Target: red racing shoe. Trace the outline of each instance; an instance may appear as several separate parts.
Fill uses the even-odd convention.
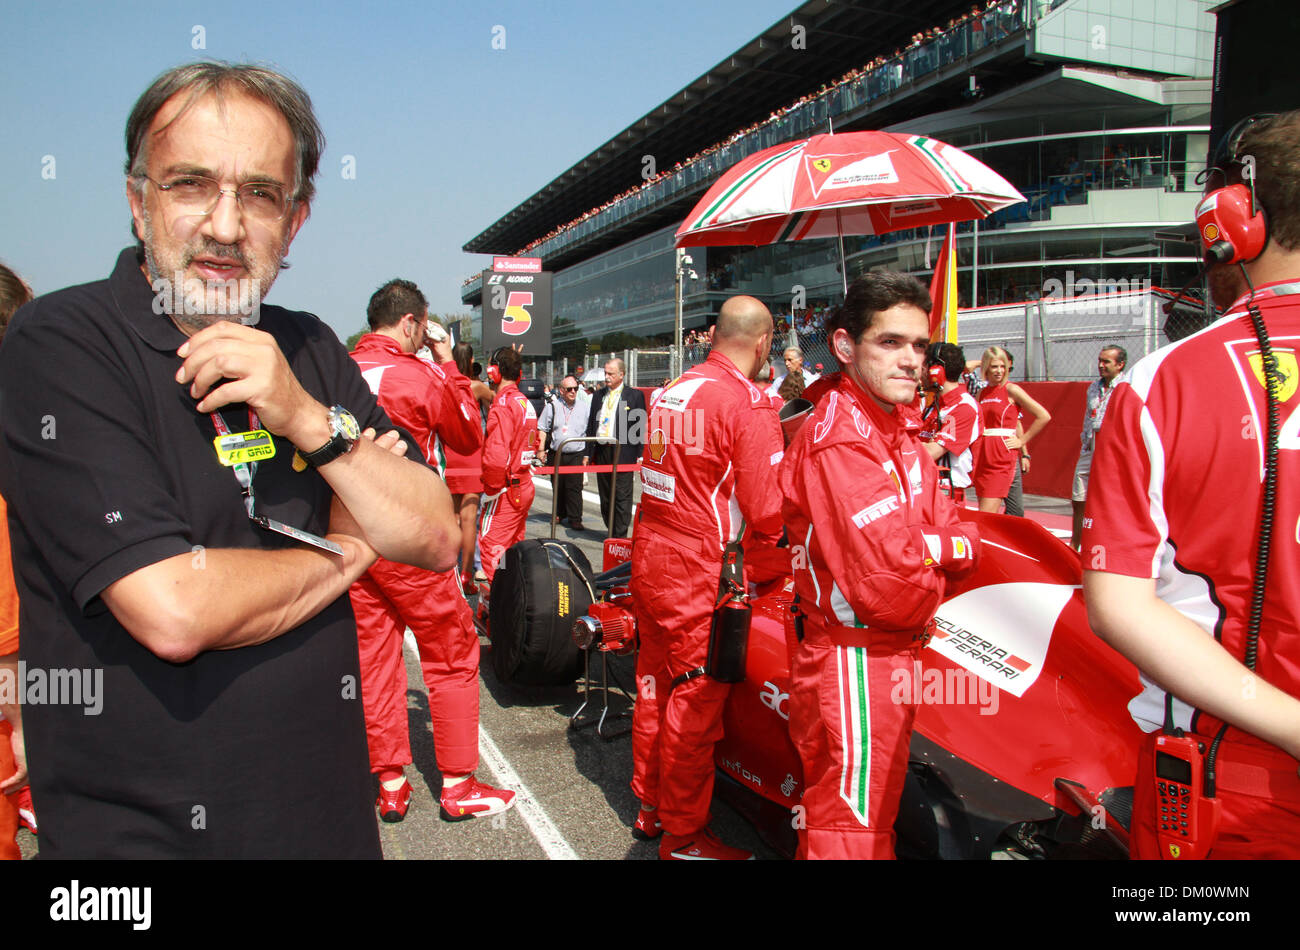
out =
[[[380,817],[385,822],[392,823],[402,821],[407,813],[412,797],[412,789],[408,781],[404,778],[401,786],[394,790],[385,789],[381,783],[379,796],[376,802]]]
[[[472,775],[463,781],[449,788],[444,786],[440,796],[441,816],[445,821],[460,821],[478,817],[488,817],[508,811],[515,803],[516,793],[508,790],[496,789],[479,781]]]
[[[657,817],[656,810],[640,808],[632,829],[633,836],[639,840],[649,841],[659,837],[663,830],[661,821]]]
[[[664,832],[659,849],[660,860],[753,860],[753,853],[723,844],[707,826],[690,835],[675,835]]]

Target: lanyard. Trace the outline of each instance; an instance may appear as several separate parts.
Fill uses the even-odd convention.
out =
[[[255,502],[252,485],[257,469],[257,462],[236,462],[231,466],[244,495],[244,501],[249,519],[257,520],[254,513]],[[219,412],[215,411],[209,414],[215,429],[220,436],[229,436],[231,432]],[[256,430],[261,428],[259,418],[254,410],[250,407],[247,412],[248,416],[249,430]]]
[[[253,522],[266,529],[342,556],[344,552],[340,546],[322,537],[299,529],[274,519],[256,514],[253,485],[258,463],[240,461],[230,465],[243,492],[247,515]],[[230,436],[231,432],[219,412],[213,411],[210,417],[219,436]],[[260,421],[255,411],[250,407],[247,412],[250,430],[260,430]]]

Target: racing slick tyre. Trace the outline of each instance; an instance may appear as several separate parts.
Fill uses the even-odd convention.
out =
[[[507,549],[493,580],[488,624],[493,669],[501,683],[544,686],[569,684],[577,679],[583,669],[582,654],[572,639],[573,622],[585,613],[592,601],[590,564],[580,548],[569,542],[528,538]]]

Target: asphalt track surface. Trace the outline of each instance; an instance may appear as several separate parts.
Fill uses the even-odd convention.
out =
[[[515,807],[505,815],[451,824],[439,819],[436,792],[439,787],[425,693],[409,636],[406,651],[413,765],[406,770],[415,794],[405,821],[380,827],[386,859],[656,860],[658,844],[636,841],[630,831],[639,804],[629,787],[632,769],[630,736],[601,740],[592,726],[570,729],[568,720],[581,704],[580,684],[563,687],[519,687],[500,684],[492,670],[485,638],[480,680],[480,780],[511,786],[522,794]],[[760,858],[778,857],[749,824],[720,799],[714,799],[714,827],[726,842],[755,851]],[[586,531],[578,532],[557,525],[556,538],[578,543],[596,570],[600,568],[604,533],[594,530],[601,522],[593,477],[584,498]],[[527,526],[528,537],[550,537],[550,483],[536,478],[537,494]],[[632,691],[634,658],[613,658],[612,671]],[[628,709],[628,703],[616,694],[610,705],[614,712]],[[606,722],[612,732],[630,724],[630,720]],[[599,666],[593,663],[593,676],[599,678]]]
[[[636,841],[630,831],[639,804],[629,788],[632,768],[630,736],[601,740],[593,726],[571,729],[568,720],[581,704],[581,683],[563,687],[519,687],[500,684],[493,672],[484,638],[480,680],[480,780],[519,791],[516,807],[499,817],[450,823],[440,819],[437,798],[440,788],[426,695],[413,640],[408,632],[404,649],[408,679],[407,701],[413,764],[405,770],[414,795],[404,822],[378,824],[386,860],[480,859],[509,860],[656,860],[658,843]],[[745,819],[715,795],[712,825],[724,842],[753,851],[761,860],[780,857]],[[601,568],[604,534],[594,476],[584,494],[584,532],[557,525],[555,537],[579,544],[596,571]],[[550,479],[533,478],[538,491],[527,525],[528,537],[550,537]],[[1038,518],[1068,538],[1069,502],[1026,496]],[[613,674],[632,691],[633,657],[611,658]],[[38,840],[23,829],[18,836],[24,859],[36,855]],[[613,713],[628,709],[628,703],[615,693],[610,705]],[[609,721],[611,732],[631,722]],[[599,683],[599,666],[593,662],[593,675]],[[635,484],[634,500],[639,499],[639,479]]]

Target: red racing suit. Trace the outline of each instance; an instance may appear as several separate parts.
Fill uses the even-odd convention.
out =
[[[940,393],[938,399],[938,424],[934,428],[933,440],[944,448],[945,456],[940,458],[940,469],[948,469],[954,503],[961,507],[965,499],[965,489],[972,484],[973,456],[981,432],[979,407],[965,386],[960,383],[947,393]]]
[[[1259,533],[1267,414],[1258,344],[1241,300],[1220,321],[1141,360],[1116,386],[1097,437],[1082,534],[1082,567],[1120,575],[1155,579],[1158,596],[1218,640],[1231,656],[1244,662]],[[1278,392],[1279,426],[1276,507],[1256,666],[1260,679],[1300,699],[1300,490],[1300,397],[1296,386],[1300,333],[1300,281],[1259,286],[1255,298],[1284,378]],[[1300,780],[1295,757],[1249,733],[1230,726],[1217,754],[1217,796],[1222,800],[1219,833],[1210,858],[1300,858]],[[1156,857],[1153,757],[1141,756],[1134,797],[1131,855],[1136,858]],[[1164,691],[1143,676],[1144,691],[1129,702],[1129,712],[1146,733],[1158,729],[1164,720]],[[1174,697],[1174,724],[1201,737],[1208,747],[1222,721]]]
[[[412,761],[410,754],[405,669],[402,658],[403,632],[409,625],[416,641],[426,684],[439,770],[445,775],[468,775],[477,767],[479,698],[478,683],[479,646],[468,604],[460,592],[454,571],[436,573],[380,558],[349,590],[357,623],[363,702],[372,773],[400,768]],[[478,408],[466,379],[451,360],[438,367],[402,350],[396,341],[373,332],[362,337],[352,355],[378,400],[393,421],[413,436],[429,463],[443,470],[442,442],[462,452],[472,452],[480,443]]]
[[[680,676],[705,665],[725,543],[742,539],[748,549],[774,545],[781,533],[780,498],[775,469],[782,457],[783,440],[776,413],[765,393],[743,376],[726,356],[713,349],[705,362],[685,372],[666,389],[651,411],[641,471],[642,495],[633,540],[631,588],[637,607],[640,647],[636,667],[638,693],[633,722],[634,791],[644,805],[656,806],[665,832],[688,835],[707,825],[714,778],[713,746],[722,735],[722,711],[731,685],[702,675],[673,684]]]
[[[486,495],[480,518],[480,544],[482,569],[490,582],[506,549],[524,538],[528,513],[535,495],[531,472],[538,445],[537,415],[528,399],[521,394],[515,381],[502,382],[489,412],[482,461],[483,488]]]
[[[886,413],[850,379],[842,376],[837,390],[824,397],[792,443],[780,470],[784,517],[790,543],[803,637],[791,645],[790,733],[804,766],[804,819],[797,856],[804,858],[893,858],[894,825],[906,772],[916,704],[895,701],[897,679],[920,674],[915,665],[949,578],[974,569],[980,541],[973,525],[958,523],[957,510],[939,490],[937,467],[894,412]]]

